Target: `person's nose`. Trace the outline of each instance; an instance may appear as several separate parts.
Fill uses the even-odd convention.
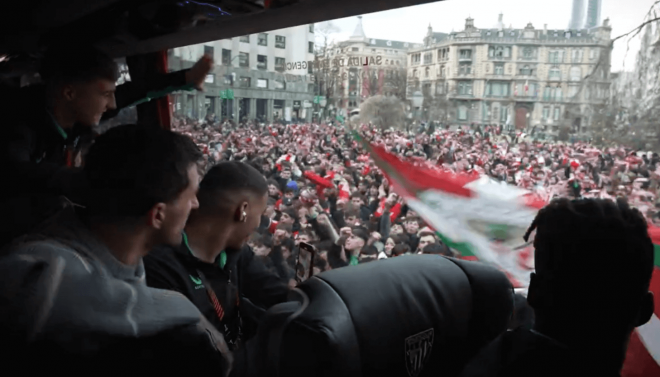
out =
[[[116,99],[114,93],[111,96],[110,100],[108,102],[107,106],[107,110],[113,110],[117,108],[116,103]]]

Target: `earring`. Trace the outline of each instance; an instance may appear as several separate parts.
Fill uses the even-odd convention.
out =
[[[246,222],[247,218],[247,215],[245,211],[243,211],[242,216],[242,221],[245,222]]]

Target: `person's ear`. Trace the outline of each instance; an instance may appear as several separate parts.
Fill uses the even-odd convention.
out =
[[[239,222],[246,222],[247,220],[247,213],[248,203],[246,202],[242,202],[237,208],[235,212],[235,220]]]
[[[70,101],[74,99],[76,94],[76,90],[73,85],[67,84],[62,87],[61,92],[62,96],[67,100]]]
[[[163,203],[157,203],[149,212],[147,221],[149,226],[155,229],[162,229],[166,217],[166,213],[167,204]]]
[[[654,312],[654,294],[649,291],[644,296],[641,303],[639,312],[634,325],[636,327],[646,324],[651,318]]]

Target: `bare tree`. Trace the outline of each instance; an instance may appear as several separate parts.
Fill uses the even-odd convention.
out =
[[[360,120],[365,123],[370,122],[384,130],[392,127],[398,128],[404,124],[405,112],[405,105],[403,101],[393,96],[389,96],[377,95],[378,96],[373,96],[364,101],[360,107]]]

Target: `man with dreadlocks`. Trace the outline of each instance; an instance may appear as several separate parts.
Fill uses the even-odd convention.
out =
[[[532,273],[527,300],[535,312],[535,322],[532,330],[521,328],[504,333],[484,349],[463,371],[462,377],[492,376],[502,377],[525,376],[543,377],[574,376],[619,376],[632,330],[649,321],[653,312],[653,294],[648,290],[653,267],[653,246],[647,231],[647,225],[641,213],[620,200],[616,202],[598,199],[569,200],[560,198],[542,209],[535,218],[525,237],[536,231],[534,240],[536,272]]]

